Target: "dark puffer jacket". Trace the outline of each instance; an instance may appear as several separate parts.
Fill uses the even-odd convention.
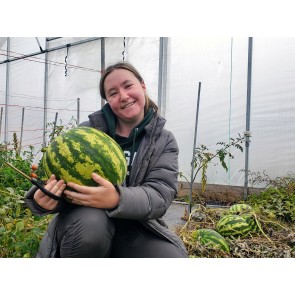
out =
[[[166,120],[160,116],[156,115],[145,128],[146,132],[140,145],[132,167],[129,183],[129,187],[117,186],[120,196],[120,200],[118,206],[111,210],[106,210],[107,214],[112,218],[118,218],[138,220],[144,226],[155,233],[167,239],[177,246],[186,254],[186,250],[181,240],[175,233],[170,230],[162,218],[175,197],[177,193],[178,165],[178,148],[176,140],[172,133],[164,128]],[[58,218],[54,218],[51,222],[41,242],[37,257],[55,257],[57,246],[55,240],[56,230]],[[62,200],[55,210],[51,211],[47,211],[43,210],[34,202],[33,197],[36,188],[32,188],[26,196],[26,203],[35,214],[41,215],[57,213],[69,204]],[[108,126],[101,111],[98,111],[89,116],[89,121],[83,123],[79,126],[91,126],[108,133]]]

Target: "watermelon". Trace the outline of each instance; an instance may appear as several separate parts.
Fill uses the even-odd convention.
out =
[[[229,237],[230,236],[234,237],[239,236],[246,236],[251,230],[250,226],[248,224],[244,218],[238,215],[229,214],[231,215],[226,215],[221,218],[218,222],[216,226],[216,229],[218,233],[225,237]]]
[[[203,228],[195,231],[192,235],[193,239],[194,238],[207,248],[212,249],[218,249],[229,253],[230,249],[226,241],[223,236],[222,237],[219,233],[212,229],[207,228]]]
[[[230,214],[239,215],[244,214],[242,213],[254,212],[254,210],[250,205],[244,204],[235,204],[231,206],[228,211]]]
[[[92,171],[114,184],[122,184],[126,176],[127,170],[127,163],[123,152],[119,145],[110,137],[103,132],[91,127],[77,127],[69,130],[56,137],[49,145],[43,155],[43,165],[45,174],[49,177],[54,173],[57,179],[62,179],[66,182],[73,182],[81,185],[94,186],[98,185],[91,177]]]
[[[245,213],[241,215],[242,219],[243,217],[244,219],[248,224],[251,230],[251,232],[258,232],[259,230],[259,228],[256,220],[254,215],[251,213]]]

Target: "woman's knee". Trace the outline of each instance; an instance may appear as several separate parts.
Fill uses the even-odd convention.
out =
[[[105,257],[109,254],[114,233],[114,227],[113,223],[104,210],[90,207],[80,206],[82,207],[77,207],[71,208],[71,210],[63,213],[60,217],[60,223],[57,235],[60,252],[61,257]]]

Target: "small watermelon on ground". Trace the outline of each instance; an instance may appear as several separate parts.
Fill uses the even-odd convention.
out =
[[[259,230],[259,228],[256,220],[254,215],[250,213],[245,213],[241,215],[242,219],[243,217],[244,219],[248,224],[251,229],[251,232],[258,232]]]
[[[231,237],[229,236],[235,237],[240,236],[244,236],[248,235],[251,230],[250,226],[248,224],[245,219],[240,216],[229,214],[231,215],[226,215],[221,218],[218,222],[216,226],[216,231],[220,234],[225,237]]]
[[[243,203],[239,204],[235,204],[230,207],[228,211],[228,213],[236,215],[240,215],[244,213],[253,212],[254,212],[254,210],[251,206],[247,204],[242,204]]]
[[[90,186],[98,186],[91,176],[92,172],[96,173],[108,180],[113,184],[122,184],[126,176],[127,168],[125,156],[120,146],[110,137],[105,133],[94,128],[88,127],[77,127],[71,129],[56,137],[49,145],[43,155],[43,167],[48,178],[51,174],[55,174],[56,178],[65,180],[65,182],[72,182],[83,185]]]
[[[192,235],[196,240],[200,242],[200,244],[206,246],[206,248],[213,249],[218,249],[229,253],[230,249],[226,241],[223,236],[222,237],[219,233],[212,229],[207,228],[203,228],[195,231]]]

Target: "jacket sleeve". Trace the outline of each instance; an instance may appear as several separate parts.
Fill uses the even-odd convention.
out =
[[[160,218],[165,214],[168,208],[177,194],[178,174],[178,156],[179,150],[175,138],[171,132],[166,131],[164,136],[163,133],[156,142],[150,157],[145,157],[141,160],[137,159],[137,166],[141,167],[136,178],[138,180],[134,186],[125,187],[121,186],[116,187],[120,195],[120,200],[118,205],[116,208],[107,211],[110,217],[119,218],[139,220],[147,220]],[[138,152],[137,157],[140,156]]]
[[[67,202],[63,199],[60,200],[56,208],[52,210],[47,210],[38,205],[36,201],[34,200],[34,196],[35,192],[39,189],[35,186],[33,186],[27,193],[25,197],[25,202],[27,206],[32,212],[33,213],[39,216],[42,216],[50,214],[54,214],[59,212],[64,208],[67,206]]]

